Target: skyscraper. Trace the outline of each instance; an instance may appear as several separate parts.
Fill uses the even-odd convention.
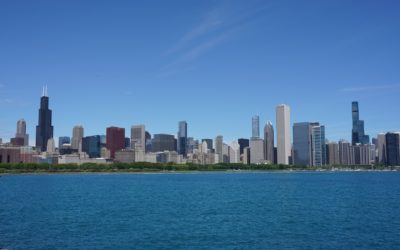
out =
[[[340,164],[339,155],[339,148],[338,143],[334,142],[331,142],[326,145],[327,151],[327,164],[332,166]]]
[[[386,138],[386,152],[387,156],[386,157],[386,161],[387,165],[392,166],[396,166],[400,164],[400,133],[395,133],[389,132],[391,133],[386,133],[385,140]]]
[[[385,164],[386,162],[386,135],[382,133],[379,133],[377,137],[377,142],[378,160],[378,164]]]
[[[317,124],[312,124],[312,131],[311,135],[312,139],[312,166],[321,166],[326,164],[326,156],[325,135],[325,127],[316,123]]]
[[[295,123],[293,126],[293,162],[295,165],[314,166],[321,166],[326,164],[326,157],[325,134],[325,127],[317,122],[304,122],[300,123]]]
[[[183,155],[185,158],[187,155],[187,125],[186,121],[181,121],[179,122],[178,137],[177,135],[178,143],[177,147],[178,153],[179,154]]]
[[[207,143],[207,147],[209,150],[213,150],[213,140],[211,139],[202,139],[202,142],[206,142]]]
[[[352,101],[352,145],[356,145],[358,143],[364,144],[368,144],[369,142],[369,136],[365,135],[364,126],[364,121],[359,119],[359,109],[358,102],[354,101],[353,103]]]
[[[345,140],[340,140],[339,143],[339,161],[341,165],[350,165],[354,164],[354,154],[353,149],[351,146],[350,142],[349,142]]]
[[[47,150],[47,144],[49,139],[54,137],[53,136],[52,116],[52,112],[49,108],[49,98],[47,94],[47,87],[43,89],[43,94],[41,98],[38,119],[38,125],[36,128],[36,148],[44,152]]]
[[[269,121],[268,121],[265,126],[264,129],[264,158],[268,163],[273,164],[274,162],[274,130],[271,122]]]
[[[84,128],[80,125],[76,125],[78,126],[74,126],[72,135],[71,148],[74,150],[78,150],[80,146],[82,143],[82,139],[84,136]]]
[[[264,162],[264,143],[263,139],[255,137],[252,137],[250,140],[250,163],[255,164],[259,164]]]
[[[111,158],[115,158],[115,152],[117,151],[125,148],[125,130],[124,128],[112,127],[108,127],[106,130],[106,146],[107,148],[110,152],[110,156]]]
[[[244,138],[240,138],[239,140],[238,138],[238,142],[240,146],[240,154],[243,154],[244,152],[244,148],[249,147],[249,139]]]
[[[71,142],[70,137],[66,136],[61,136],[60,138],[59,136],[58,143],[58,147],[60,150],[63,146],[63,144],[70,144]]]
[[[215,139],[215,152],[217,156],[218,154],[219,161],[217,162],[223,162],[223,136],[217,136]]]
[[[26,132],[26,123],[24,119],[22,119],[17,121],[17,125],[16,138],[23,138],[24,140],[24,146],[28,146],[29,142],[29,136]]]
[[[293,126],[293,164],[297,165],[310,166],[312,165],[312,152],[311,145],[312,147],[311,128],[311,124],[308,122],[302,122],[300,123],[294,123]]]
[[[238,142],[239,141],[233,141],[229,146],[229,155],[230,159],[229,162],[232,163],[239,163],[240,161],[240,146]]]
[[[252,117],[252,137],[255,138],[260,138],[259,117],[260,116],[256,115]]]
[[[290,119],[290,107],[284,104],[282,104],[277,106],[276,111],[276,118],[277,140],[277,155],[278,159],[277,160],[278,164],[289,164],[289,157],[291,156],[291,152]]]
[[[175,147],[175,139],[174,135],[164,134],[154,134],[154,138],[152,140],[152,152],[158,152],[171,151],[171,152],[176,150]]]
[[[101,155],[101,148],[100,137],[99,135],[96,135],[92,136],[82,137],[82,151],[87,153],[88,154],[90,158],[99,158]]]
[[[145,125],[136,125],[131,127],[131,148],[138,151],[145,151],[146,141],[146,136]]]

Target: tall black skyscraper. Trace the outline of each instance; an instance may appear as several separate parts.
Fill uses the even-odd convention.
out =
[[[47,95],[47,87],[43,89],[43,94],[41,98],[40,105],[38,120],[38,125],[36,128],[36,147],[42,151],[43,152],[47,150],[47,143],[50,138],[53,138],[52,114],[52,112],[49,108],[49,98]]]
[[[364,121],[359,119],[359,111],[358,102],[354,101],[356,102],[352,102],[352,145],[356,145],[358,143],[364,144],[368,144],[369,142],[369,136],[365,135],[364,128]]]

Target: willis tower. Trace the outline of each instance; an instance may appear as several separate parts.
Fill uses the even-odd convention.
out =
[[[352,120],[353,124],[352,129],[352,145],[355,145],[360,143],[363,144],[368,144],[369,142],[369,136],[365,135],[364,126],[364,121],[359,119],[359,111],[358,102],[354,101],[356,102],[352,102]]]
[[[53,138],[52,114],[52,112],[49,108],[49,98],[47,95],[47,86],[43,88],[43,94],[40,100],[40,106],[38,120],[38,126],[36,126],[36,148],[41,150],[43,152],[47,151],[47,143],[50,138]]]

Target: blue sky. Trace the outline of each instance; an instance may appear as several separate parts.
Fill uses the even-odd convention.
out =
[[[55,136],[71,135],[73,125],[84,125],[85,135],[104,134],[106,127],[113,125],[128,128],[132,125],[145,123],[148,132],[176,134],[179,120],[188,121],[188,135],[197,138],[213,138],[221,133],[227,142],[240,137],[251,137],[251,116],[259,114],[262,127],[270,119],[275,126],[275,106],[286,102],[291,108],[291,122],[318,121],[326,125],[326,137],[331,140],[350,139],[351,123],[351,101],[358,100],[360,104],[360,117],[365,120],[366,133],[373,136],[382,131],[400,130],[399,104],[400,80],[400,1],[328,1],[97,1],[35,1],[1,0],[0,5],[0,137],[6,141],[15,134],[16,121],[21,118],[26,119],[31,142],[35,139],[39,101],[44,83],[48,85]]]

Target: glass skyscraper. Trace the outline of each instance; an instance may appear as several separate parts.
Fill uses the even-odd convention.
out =
[[[88,154],[90,158],[99,158],[101,154],[101,147],[100,136],[98,135],[94,135],[96,136],[92,136],[84,137],[82,139],[82,151],[87,153]]]
[[[45,89],[44,87],[42,98],[41,96],[40,106],[38,118],[38,125],[36,128],[36,148],[41,150],[43,152],[47,151],[47,144],[49,139],[54,137],[53,136],[52,116],[52,112],[49,108],[49,98],[47,95],[47,88]]]
[[[183,155],[185,158],[187,155],[187,125],[186,121],[180,121],[178,125],[179,125],[178,136],[178,144],[177,146],[178,154]]]
[[[252,137],[255,138],[259,138],[260,136],[259,116],[257,115],[252,117]]]
[[[359,119],[359,109],[358,102],[354,101],[353,103],[352,101],[352,145],[355,145],[359,143],[364,144],[368,144],[369,142],[369,136],[365,135],[364,126],[364,121]]]

